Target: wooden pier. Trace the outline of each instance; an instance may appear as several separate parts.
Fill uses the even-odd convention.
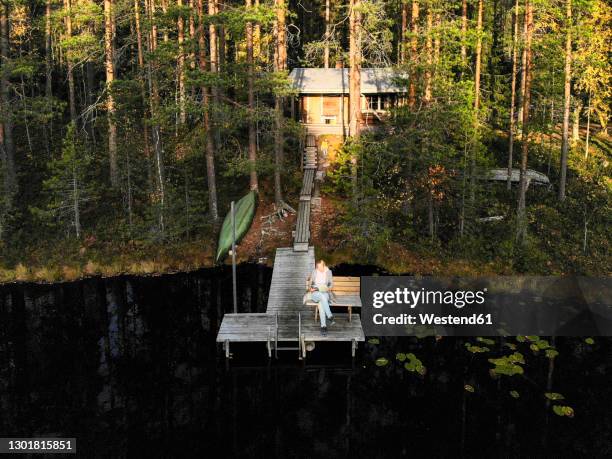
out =
[[[319,321],[315,319],[314,308],[303,304],[303,297],[306,287],[306,280],[314,268],[315,262],[314,247],[309,245],[310,233],[310,199],[316,166],[310,158],[304,170],[304,181],[301,192],[293,248],[277,248],[275,257],[266,313],[241,313],[224,315],[216,341],[223,344],[226,357],[231,358],[230,345],[235,342],[250,343],[265,343],[269,357],[277,357],[279,351],[295,351],[300,359],[306,358],[307,352],[315,348],[317,342],[340,342],[350,343],[353,357],[359,342],[365,341],[360,316],[354,315],[349,321],[349,314],[334,312],[335,325],[329,327],[326,337],[321,334]],[[310,156],[312,147],[308,138],[306,150]]]

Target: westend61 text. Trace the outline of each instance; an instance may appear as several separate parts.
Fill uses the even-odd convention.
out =
[[[373,322],[377,325],[492,325],[492,314],[474,314],[460,317],[451,315],[439,316],[431,313],[425,314],[402,314],[394,316],[387,316],[379,313],[373,315]]]

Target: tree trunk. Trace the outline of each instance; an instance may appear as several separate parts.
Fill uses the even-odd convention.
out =
[[[152,138],[155,155],[155,171],[157,187],[157,193],[160,205],[159,220],[159,227],[162,234],[165,232],[165,221],[164,217],[165,211],[165,185],[163,155],[163,150],[160,126],[157,123],[152,126]],[[152,70],[152,65],[149,61],[147,65],[148,83],[150,96],[149,99],[149,107],[152,119],[154,118],[159,105],[159,93],[157,80]],[[153,52],[156,51],[158,43],[157,38],[158,28],[155,19],[156,8],[155,4],[155,0],[148,0],[148,18],[151,25],[149,37],[149,51]]]
[[[258,180],[256,167],[257,155],[257,138],[255,117],[256,117],[254,80],[254,75],[253,24],[249,20],[246,24],[246,48],[247,70],[247,80],[249,117],[248,124],[248,153],[250,172],[250,189],[258,192]],[[248,11],[252,8],[252,0],[246,0],[246,7]]]
[[[180,10],[177,22],[177,33],[178,49],[177,64],[179,101],[179,121],[182,126],[186,123],[186,99],[185,76],[185,51],[184,47],[185,31],[185,26],[182,8],[183,4],[183,0],[177,0],[177,5]]]
[[[261,26],[259,22],[255,22],[253,27],[254,27],[253,35],[254,47],[254,55],[257,60],[261,54]],[[258,11],[260,4],[259,0],[254,0],[254,6]]]
[[[71,121],[75,126],[75,132],[76,130],[76,125],[77,115],[75,93],[74,73],[73,69],[74,65],[72,59],[70,48],[74,45],[70,44],[66,53],[68,90],[69,94],[69,108]],[[72,37],[71,0],[64,0],[64,6],[65,12],[64,21],[66,29],[66,36],[69,41]]]
[[[474,83],[475,83],[474,105],[474,109],[477,125],[479,121],[478,119],[480,106],[480,89],[481,71],[482,49],[483,18],[483,0],[478,0],[477,25],[477,35],[476,50],[475,73]]]
[[[46,72],[45,79],[45,96],[49,102],[52,95],[52,33],[51,24],[52,4],[52,0],[46,0],[45,19],[45,68]]]
[[[478,0],[477,23],[477,34],[475,68],[474,85],[475,83],[474,96],[474,136],[473,147],[471,156],[470,177],[470,200],[473,206],[475,202],[476,186],[476,151],[477,141],[479,137],[480,113],[480,105],[481,93],[480,89],[482,53],[483,16],[483,0]]]
[[[145,83],[143,76],[145,69],[143,44],[139,0],[134,0],[135,27],[137,42],[137,59],[139,71],[139,77],[141,89],[141,96],[143,107],[143,111],[146,111],[147,101]],[[148,130],[145,119],[147,114],[143,113],[143,141],[144,153],[149,171],[148,175],[150,184],[153,182],[150,170],[150,150]]]
[[[589,95],[587,109],[587,121],[585,137],[585,150],[584,159],[588,161],[589,153],[590,128],[591,106],[591,94],[589,91]]]
[[[349,88],[349,103],[350,107],[349,116],[349,135],[357,139],[360,135],[361,123],[361,53],[360,30],[361,13],[358,10],[360,6],[360,0],[350,0],[350,7],[349,27],[350,63]]]
[[[80,239],[81,231],[80,219],[79,196],[79,190],[77,178],[76,167],[77,166],[73,165],[73,207],[74,217],[75,231],[77,239]]]
[[[164,17],[166,17],[168,12],[168,0],[161,0],[161,7]],[[165,26],[163,22],[162,23],[163,26],[162,31],[163,40],[166,44],[169,40],[169,35],[167,27]]]
[[[209,207],[212,220],[216,223],[219,219],[218,212],[217,194],[215,164],[215,152],[210,117],[210,89],[203,86],[201,89],[203,97],[203,120],[205,135],[205,155],[207,176]],[[203,0],[198,0],[198,29],[197,33],[198,39],[199,61],[199,67],[202,72],[206,72],[206,48],[204,26],[204,9]],[[209,13],[211,7],[212,1],[209,1]],[[214,27],[211,22],[209,29]]]
[[[219,62],[218,57],[218,45],[217,28],[214,22],[216,18],[209,23],[209,48],[210,68],[210,72],[214,73],[218,72],[218,66]],[[208,0],[208,16],[214,16],[217,14],[217,0]],[[218,102],[217,97],[218,95],[216,87],[212,86],[212,94],[216,104]]]
[[[467,39],[467,0],[462,0],[462,5],[461,28],[461,56],[462,68],[465,69],[467,65],[467,43],[466,45]]]
[[[218,45],[218,50],[217,54],[218,58],[217,67],[217,71],[221,72],[225,69],[226,57],[226,37],[225,28],[223,24],[218,25],[217,41]],[[226,3],[215,0],[216,7],[214,12],[219,13],[223,12]]]
[[[441,45],[440,34],[441,16],[438,12],[435,16],[435,25],[436,31],[434,34],[433,43],[434,49],[433,53],[434,67],[432,70],[435,76],[435,72],[440,62],[440,55]]]
[[[566,0],[566,32],[565,55],[564,84],[564,104],[563,117],[562,140],[562,147],[560,165],[560,177],[558,193],[558,198],[561,202],[565,199],[565,195],[567,175],[567,164],[569,149],[569,128],[571,100],[571,82],[572,74],[571,70],[572,58],[572,36],[571,32],[572,24],[572,5],[571,0]]]
[[[517,217],[517,241],[523,243],[525,240],[527,223],[526,220],[526,202],[527,180],[526,172],[527,170],[529,146],[529,111],[532,70],[532,48],[531,50],[533,27],[533,8],[531,0],[526,0],[525,5],[525,28],[526,32],[525,37],[525,64],[524,73],[525,93],[523,101],[522,150],[520,173],[519,193]]]
[[[197,7],[194,0],[189,0],[189,18],[188,22],[190,43],[189,49],[188,60],[189,67],[192,71],[196,69],[195,45],[197,42],[195,19],[198,13]],[[191,98],[194,99],[196,90],[192,84],[191,91]]]
[[[409,6],[408,2],[401,2],[401,25],[399,43],[399,47],[398,60],[400,64],[404,64],[407,60],[408,52],[408,14]]]
[[[412,109],[416,103],[416,88],[417,72],[416,70],[418,46],[418,29],[419,7],[418,1],[414,0],[412,1],[411,22],[411,49],[410,58],[412,65],[410,76],[408,96],[408,104]]]
[[[13,134],[13,124],[10,95],[10,82],[8,76],[8,72],[2,71],[0,74],[0,118],[3,122],[0,125],[0,152],[2,160],[4,172],[4,188],[6,196],[6,206],[10,208],[12,205],[12,200],[18,189],[17,177],[15,159],[15,152]],[[8,3],[0,3],[0,61],[2,70],[6,69],[8,65],[10,50],[10,33],[9,29],[10,7]]]
[[[329,44],[331,30],[330,17],[330,0],[325,0],[325,28],[324,51],[324,68],[329,68],[330,49]]]
[[[356,139],[360,137],[361,123],[361,23],[360,0],[350,0],[349,25],[350,63],[349,90],[349,103],[350,107],[349,116],[349,135]],[[354,201],[357,202],[357,157],[353,155],[351,159],[352,192]]]
[[[509,137],[507,179],[507,190],[511,190],[511,180],[513,165],[514,134],[515,128],[515,115],[516,93],[516,86],[518,47],[519,21],[519,0],[515,0],[514,11],[513,39],[512,52],[512,64],[511,87],[511,97],[509,121]]]
[[[110,176],[111,186],[116,189],[119,185],[119,178],[117,158],[117,130],[115,118],[115,105],[112,86],[115,78],[114,63],[113,20],[113,0],[104,0],[104,11],[105,29],[104,40],[105,60],[108,122],[108,143],[110,167]]]
[[[424,83],[424,93],[423,100],[425,104],[430,104],[432,95],[431,88],[433,57],[432,27],[433,25],[433,14],[431,10],[431,6],[430,4],[427,10],[426,21],[426,65]]]
[[[573,122],[572,125],[572,142],[573,144],[577,143],[580,139],[579,133],[580,127],[580,118],[583,106],[581,102],[578,99],[574,98]]]
[[[283,201],[281,177],[284,160],[284,144],[283,121],[283,98],[276,94],[275,101],[275,125],[274,140],[275,162],[274,182],[275,190],[275,202],[278,208],[283,205]],[[286,25],[285,0],[275,0],[276,8],[276,50],[275,71],[282,72],[286,70],[287,60],[286,37],[285,29]],[[327,8],[329,8],[329,0],[327,0]],[[325,18],[328,20],[328,10]],[[327,54],[327,63],[329,63],[329,57]]]
[[[523,102],[525,97],[525,83],[526,63],[527,55],[525,47],[525,43],[527,34],[527,24],[523,20],[522,42],[521,66],[520,81],[520,97],[518,107],[517,115],[517,119],[519,124],[518,128],[522,131],[523,110],[524,104]]]

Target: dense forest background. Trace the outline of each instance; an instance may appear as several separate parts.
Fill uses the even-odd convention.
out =
[[[394,272],[436,272],[441,267],[474,273],[513,272],[610,274],[610,139],[608,132],[611,98],[612,8],[605,0],[469,0],[447,1],[349,0],[248,0],[244,3],[195,0],[2,0],[0,7],[0,147],[2,182],[0,213],[0,280],[53,280],[90,274],[188,269],[209,264],[218,229],[231,201],[256,188],[262,202],[284,207],[296,199],[303,130],[288,115],[287,102],[292,95],[287,75],[290,68],[345,65],[355,77],[362,67],[396,67],[408,90],[408,104],[395,109],[381,130],[361,133],[354,125],[322,190],[336,213],[323,251],[341,261],[376,263]],[[520,184],[487,181],[488,169],[521,168]],[[549,176],[551,187],[527,186],[528,168]],[[409,260],[431,260],[419,268]],[[172,263],[189,253],[189,261]]]

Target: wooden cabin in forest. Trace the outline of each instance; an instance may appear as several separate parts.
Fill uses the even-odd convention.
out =
[[[303,123],[308,134],[318,137],[323,135],[338,136],[348,135],[349,117],[349,68],[296,68],[291,71],[289,77],[297,94],[292,107],[295,119]],[[361,68],[361,128],[369,128],[381,123],[388,114],[390,108],[405,103],[407,88],[406,79],[393,68]]]

